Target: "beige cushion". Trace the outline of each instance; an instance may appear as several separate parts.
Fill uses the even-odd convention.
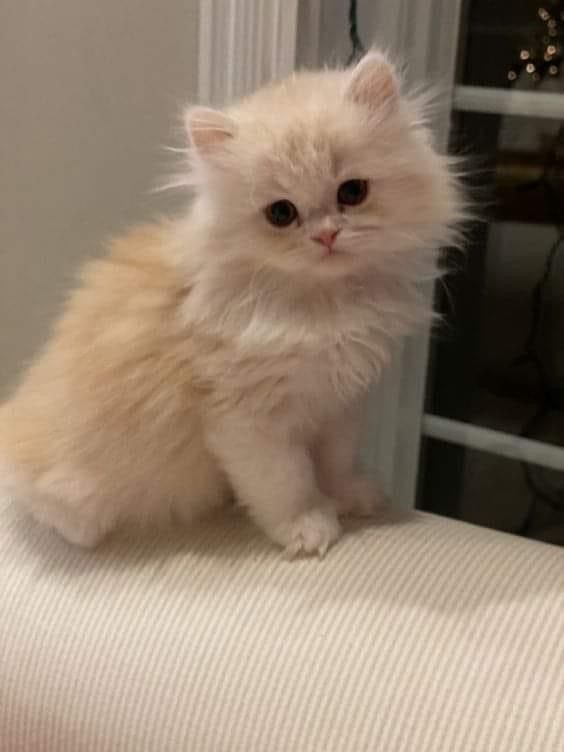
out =
[[[0,504],[0,745],[2,752],[328,752],[335,751],[406,752],[553,752],[564,750],[564,554],[560,549],[421,514],[380,520],[380,524],[351,532],[324,560],[285,561],[245,521],[233,514],[208,522],[189,535],[133,542],[118,538],[94,554],[75,550],[4,502]]]

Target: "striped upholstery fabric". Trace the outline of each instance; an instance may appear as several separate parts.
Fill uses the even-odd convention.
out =
[[[2,752],[438,752],[555,752],[564,750],[564,551],[419,513],[405,518],[383,517],[377,525],[355,529],[322,561],[286,562],[236,514],[210,521],[188,535],[141,541],[116,539],[94,554],[73,550],[4,501],[0,506],[0,745]]]

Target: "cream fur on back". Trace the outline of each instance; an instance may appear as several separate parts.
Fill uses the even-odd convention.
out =
[[[89,545],[118,523],[188,519],[236,494],[270,536],[282,545],[319,551],[338,536],[337,527],[307,518],[296,541],[283,525],[327,504],[323,471],[307,464],[325,442],[324,430],[355,405],[388,360],[390,342],[429,318],[416,286],[435,273],[434,253],[438,244],[449,240],[462,212],[461,198],[447,159],[437,154],[416,103],[401,97],[395,72],[378,52],[354,72],[340,70],[299,74],[264,89],[223,113],[201,110],[188,111],[187,126],[191,141],[185,181],[196,193],[186,217],[136,229],[112,244],[108,255],[87,265],[48,344],[22,380],[12,399],[0,409],[0,484],[28,505],[36,516],[73,541]],[[263,207],[281,198],[292,198],[301,216],[293,228],[281,230],[267,223]],[[355,177],[369,180],[370,190],[364,205],[346,210],[334,204],[338,185]],[[323,227],[338,227],[340,252],[327,260],[312,236]],[[284,478],[302,474],[309,499],[299,505],[297,489],[284,518]],[[273,468],[272,500],[259,508],[266,469]],[[313,527],[325,524],[325,542],[304,544]],[[343,450],[334,439],[330,454],[338,465]],[[324,503],[312,501],[320,486]],[[294,456],[295,446],[303,447],[303,457]]]

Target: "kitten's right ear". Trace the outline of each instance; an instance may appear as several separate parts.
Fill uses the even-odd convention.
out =
[[[399,102],[400,90],[399,80],[395,69],[384,54],[376,49],[367,53],[357,64],[351,72],[346,91],[346,96],[350,99],[371,109],[377,110],[385,105],[393,107]]]
[[[185,114],[185,124],[190,144],[204,159],[219,151],[235,134],[235,123],[223,111],[202,107],[194,107],[188,109]]]

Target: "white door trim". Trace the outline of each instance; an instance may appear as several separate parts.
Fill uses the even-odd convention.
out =
[[[220,106],[249,93],[265,82],[285,76],[293,70],[295,64],[298,8],[298,0],[202,0],[200,4],[198,78],[198,95],[202,103]]]

